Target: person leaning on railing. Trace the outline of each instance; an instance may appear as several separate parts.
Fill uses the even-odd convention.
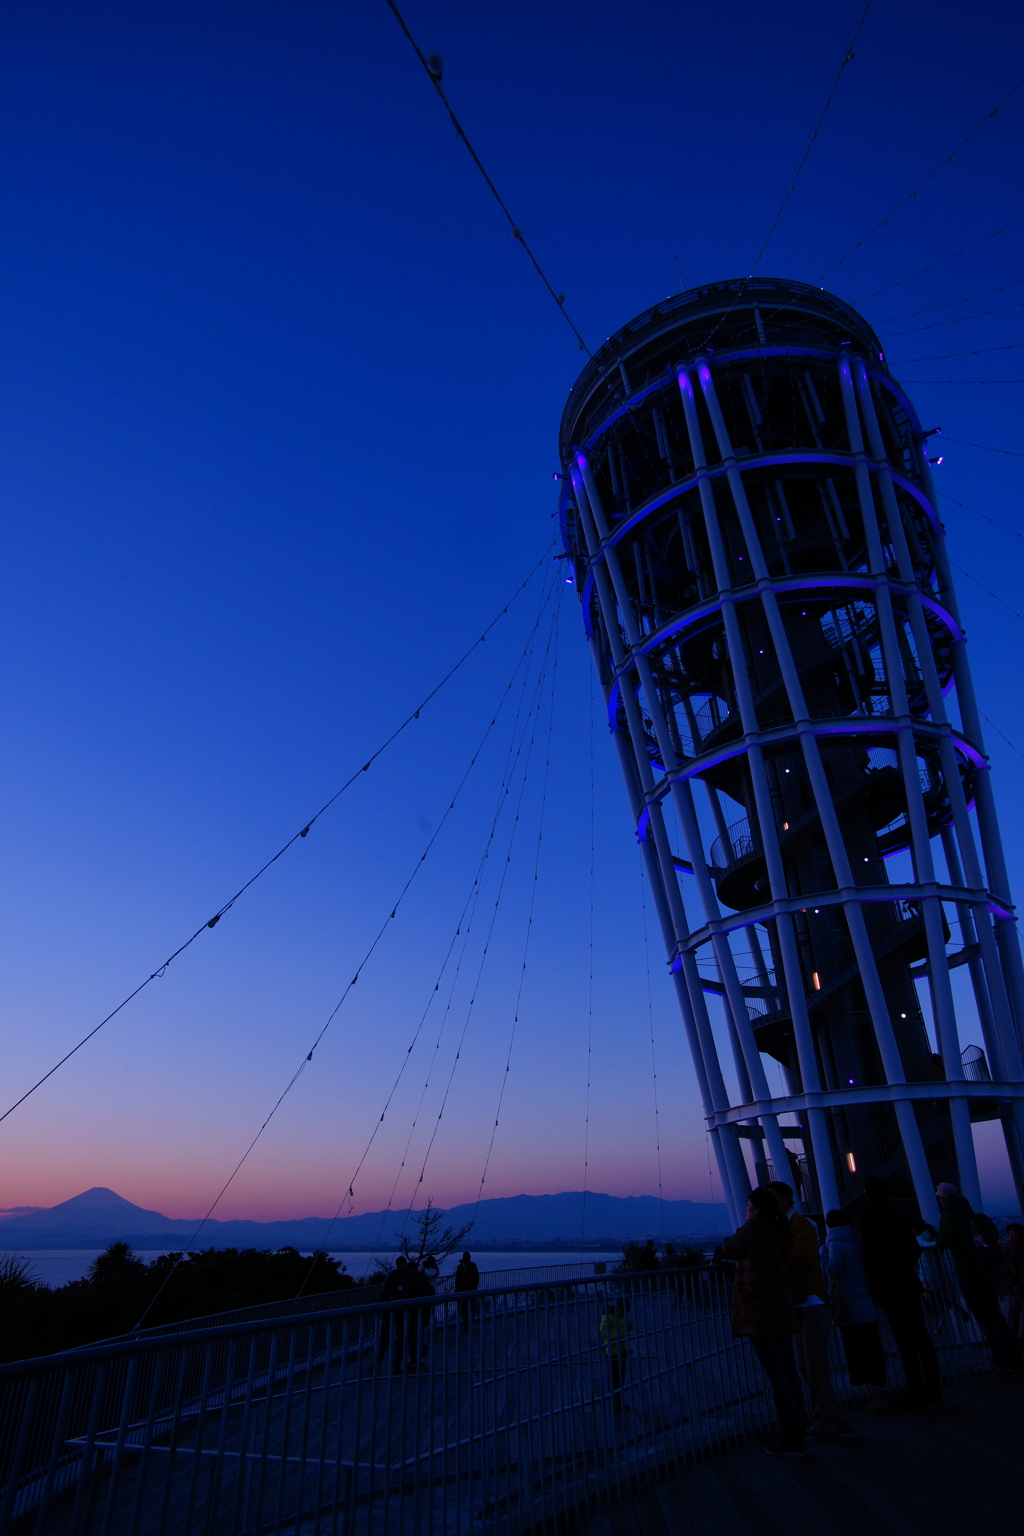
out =
[[[812,1421],[806,1432],[813,1437],[827,1439],[851,1433],[850,1427],[841,1418],[835,1396],[829,1354],[829,1342],[833,1326],[831,1311],[827,1304],[827,1289],[818,1254],[818,1232],[813,1222],[795,1209],[793,1189],[787,1184],[776,1181],[766,1186],[776,1195],[781,1209],[789,1224],[791,1241],[786,1257],[788,1274],[796,1318],[795,1348],[799,1367],[810,1393]]]

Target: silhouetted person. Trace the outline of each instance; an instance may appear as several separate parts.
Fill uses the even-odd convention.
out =
[[[863,1184],[866,1203],[861,1227],[866,1277],[873,1301],[885,1311],[902,1362],[907,1388],[906,1407],[922,1410],[927,1404],[942,1406],[940,1367],[924,1316],[921,1282],[916,1271],[921,1251],[908,1221],[894,1208],[883,1180],[870,1175]]]
[[[613,1406],[617,1413],[623,1410],[622,1391],[628,1375],[629,1355],[628,1333],[634,1326],[627,1316],[625,1301],[621,1297],[613,1301],[609,1298],[599,1326],[599,1332],[608,1362]]]
[[[469,1251],[463,1253],[455,1272],[455,1291],[459,1293],[472,1292],[478,1289],[480,1277],[477,1265],[472,1261]],[[461,1331],[466,1332],[469,1328],[469,1320],[472,1303],[465,1298],[459,1302]]]
[[[827,1290],[818,1254],[818,1234],[813,1222],[795,1209],[793,1188],[777,1180],[767,1186],[777,1197],[780,1209],[789,1223],[791,1240],[787,1255],[787,1269],[796,1318],[795,1348],[800,1370],[810,1392],[812,1421],[807,1431],[812,1436],[828,1439],[849,1431],[839,1412],[835,1397],[829,1353],[829,1341],[833,1326],[832,1314],[826,1303]]]
[[[413,1373],[418,1367],[419,1361],[427,1355],[432,1307],[409,1308],[406,1320],[407,1360],[406,1370]],[[416,1261],[409,1260],[406,1267],[410,1296],[422,1298],[435,1296],[434,1288]]]
[[[842,1212],[834,1210],[826,1215],[827,1241],[819,1251],[834,1311],[841,1333],[851,1383],[855,1386],[871,1386],[874,1392],[867,1412],[884,1415],[888,1408],[886,1368],[879,1329],[879,1316],[867,1282],[862,1247]]]
[[[404,1311],[384,1312],[381,1317],[377,1362],[379,1368],[384,1362],[390,1344],[393,1339],[393,1368],[396,1374],[402,1369],[407,1316]],[[394,1269],[390,1271],[382,1285],[380,1300],[383,1304],[407,1300],[415,1293],[415,1287],[405,1257],[400,1255],[396,1259]]]
[[[771,1386],[781,1437],[766,1448],[773,1454],[788,1457],[806,1456],[803,1390],[792,1345],[796,1322],[787,1267],[787,1256],[791,1241],[790,1225],[780,1210],[776,1196],[767,1188],[752,1189],[746,1208],[746,1224],[722,1244],[723,1257],[736,1261],[732,1300],[732,1325],[736,1336],[749,1338]]]
[[[1011,1334],[1016,1341],[1019,1337],[1022,1308],[1024,1298],[1024,1225],[1015,1222],[1008,1224],[1003,1250],[1010,1288],[1007,1320]]]
[[[1022,1370],[1021,1349],[1002,1313],[999,1302],[999,1273],[1000,1257],[996,1231],[990,1218],[973,1211],[969,1203],[951,1183],[940,1183],[935,1191],[941,1211],[938,1233],[938,1246],[952,1253],[963,1297],[992,1349],[994,1370],[1001,1375],[1013,1374]]]

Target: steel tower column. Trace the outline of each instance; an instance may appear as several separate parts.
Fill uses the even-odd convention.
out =
[[[936,1179],[951,1179],[980,1204],[971,1122],[1000,1117],[1015,1182],[1024,1195],[1024,973],[991,787],[921,427],[867,323],[839,298],[800,283],[758,279],[709,285],[659,304],[612,337],[583,371],[563,414],[561,519],[727,1199],[740,1220],[747,1175],[736,1136],[753,1138],[758,1177],[785,1177],[803,1201],[822,1210],[856,1199],[869,1172],[886,1179],[894,1196],[932,1218]],[[957,1012],[949,970],[967,964],[978,1012]],[[765,1059],[780,1064],[785,1089],[771,1092]],[[732,947],[745,934],[749,966]]]

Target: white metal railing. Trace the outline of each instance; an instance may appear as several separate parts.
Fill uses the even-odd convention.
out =
[[[729,1322],[727,1277],[713,1265],[669,1271],[534,1284],[386,1306],[353,1307],[124,1341],[0,1367],[0,1536],[22,1531],[51,1536],[217,1536],[266,1531],[338,1536],[456,1536],[486,1528],[517,1536],[761,1430],[772,1418],[765,1384],[748,1344],[733,1338]],[[938,1340],[946,1378],[973,1374],[982,1362],[978,1338],[953,1309]],[[619,1300],[626,1307],[628,1355],[608,1357],[600,1321]],[[852,1395],[837,1345],[834,1364],[840,1395]]]

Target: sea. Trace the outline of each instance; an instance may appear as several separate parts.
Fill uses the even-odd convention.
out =
[[[604,1252],[552,1251],[532,1252],[517,1250],[513,1252],[476,1252],[475,1258],[482,1276],[491,1271],[547,1267],[569,1264],[599,1262],[612,1263],[621,1259],[621,1250]],[[55,1288],[84,1277],[102,1249],[75,1249],[70,1250],[39,1250],[17,1255],[29,1263],[31,1276],[36,1282]],[[332,1256],[340,1261],[344,1269],[355,1279],[361,1278],[374,1270],[381,1255],[370,1252],[334,1252]],[[137,1250],[137,1257],[148,1263],[167,1252],[179,1249]],[[457,1261],[454,1256],[442,1268],[442,1275],[453,1272]]]

